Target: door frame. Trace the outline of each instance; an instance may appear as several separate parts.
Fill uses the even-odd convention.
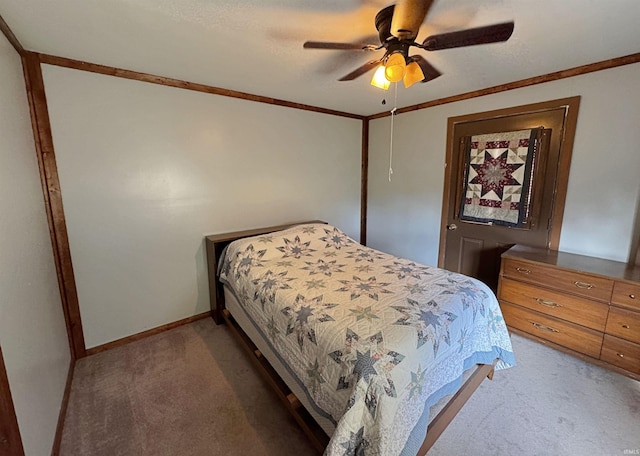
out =
[[[3,455],[12,456],[24,456],[24,451],[19,428],[12,398],[1,347],[0,348],[0,451]]]
[[[455,128],[457,124],[542,112],[564,108],[564,118],[562,136],[558,160],[558,172],[556,181],[551,221],[547,248],[557,250],[559,245],[569,175],[569,171],[577,122],[578,111],[580,102],[580,96],[566,98],[483,112],[452,117],[448,119],[442,211],[441,215],[440,238],[438,260],[438,267],[443,268],[445,263],[447,220],[450,209],[450,198],[454,190],[452,186],[456,181],[456,176],[452,176],[452,162],[457,144],[454,140]]]

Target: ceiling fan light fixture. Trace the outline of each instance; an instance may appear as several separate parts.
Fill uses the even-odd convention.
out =
[[[411,87],[414,84],[425,79],[425,76],[419,64],[415,61],[411,61],[406,67],[406,73],[403,79],[404,87],[407,88]]]
[[[375,72],[371,80],[371,85],[387,91],[390,86],[390,81],[386,79],[385,74],[385,65],[380,65]]]
[[[385,66],[385,78],[391,82],[397,82],[401,81],[404,77],[406,72],[406,66],[405,57],[401,53],[397,52],[390,55],[387,59]]]
[[[427,82],[437,78],[443,74],[419,54],[409,56],[410,47],[416,47],[426,51],[432,51],[508,41],[514,30],[513,21],[437,34],[429,36],[420,44],[416,39],[420,28],[434,0],[397,0],[396,4],[389,5],[378,12],[375,18],[375,25],[381,45],[353,43],[343,43],[316,41],[306,41],[302,47],[306,49],[320,49],[378,51],[384,49],[385,52],[381,59],[370,60],[339,79],[339,81],[351,81],[374,69],[379,69],[371,82],[374,86],[386,89],[390,86],[387,82],[398,82],[402,80],[406,89],[418,82]],[[383,71],[386,82],[379,77]]]

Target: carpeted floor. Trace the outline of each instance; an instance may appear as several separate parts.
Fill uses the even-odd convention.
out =
[[[211,319],[205,319],[79,361],[76,366],[62,439],[61,456],[151,455],[156,456],[253,455],[313,455],[313,450],[296,424],[253,368],[246,356],[224,326],[217,327]],[[529,340],[513,335],[513,341],[518,367],[496,373],[493,381],[485,381],[428,454],[435,456],[466,455],[492,456],[507,455],[613,455],[640,454],[640,383],[597,367]]]

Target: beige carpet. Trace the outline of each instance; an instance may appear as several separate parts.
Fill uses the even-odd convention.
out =
[[[493,381],[483,383],[429,452],[430,456],[472,455],[493,456],[621,456],[640,453],[640,383],[525,338],[511,335],[517,366],[511,369],[496,372]]]
[[[309,455],[314,453],[305,436],[268,386],[254,370],[247,357],[224,326],[218,327],[208,318],[121,347],[82,359],[76,364],[61,446],[61,456],[172,455]]]
[[[190,456],[201,455],[313,455],[313,450],[295,423],[255,371],[226,328],[205,319],[134,343],[80,360],[76,366],[61,446],[61,456],[170,455]],[[493,456],[504,455],[611,455],[640,454],[640,383],[602,369],[515,335],[513,341],[518,367],[496,373],[493,382],[485,381],[463,410],[440,438],[429,454],[434,456],[465,455]]]

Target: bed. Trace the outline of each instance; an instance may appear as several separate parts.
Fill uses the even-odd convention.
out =
[[[317,221],[208,236],[206,240],[212,314],[217,323],[226,323],[316,447],[327,455],[406,455],[425,454],[484,378],[493,376],[493,371],[516,365],[510,340],[496,297],[485,284],[469,277],[420,264],[363,246],[332,225]]]

